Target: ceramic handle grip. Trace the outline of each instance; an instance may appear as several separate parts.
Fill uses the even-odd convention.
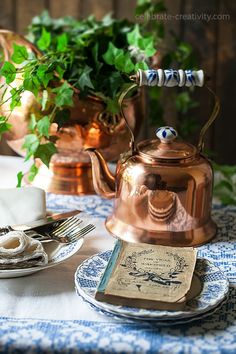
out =
[[[165,70],[161,69],[155,70],[152,69],[148,70],[143,70],[139,69],[136,76],[136,82],[141,86],[155,86],[164,87],[162,86],[171,87],[177,86],[182,87],[184,86],[189,87],[194,86],[198,86],[202,87],[204,84],[204,74],[203,70],[194,71],[192,70],[184,70],[180,69],[180,70],[169,69]]]

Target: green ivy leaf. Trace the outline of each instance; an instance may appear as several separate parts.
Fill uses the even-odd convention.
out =
[[[58,124],[58,131],[64,124],[64,123],[68,121],[70,117],[70,110],[68,109],[62,109],[64,110],[57,111],[55,115],[54,122]]]
[[[129,44],[137,47],[139,46],[138,42],[142,37],[140,33],[139,26],[137,23],[132,31],[127,34],[127,39]]]
[[[145,37],[142,36],[140,32],[139,26],[140,25],[136,24],[132,32],[131,32],[127,34],[127,39],[129,44],[136,47],[140,49],[145,53],[147,57],[149,57],[155,54],[156,50],[154,47],[154,41],[153,36]]]
[[[109,26],[113,24],[114,22],[114,18],[112,17],[112,13],[109,13],[105,15],[102,19],[102,24],[105,26]]]
[[[57,65],[55,69],[58,75],[59,75],[59,79],[62,79],[65,72],[65,68],[64,70],[61,65]]]
[[[65,51],[67,48],[68,42],[68,38],[66,34],[67,33],[65,33],[61,34],[61,35],[57,37],[57,50],[60,51]]]
[[[35,76],[31,77],[33,78],[28,78],[24,79],[23,84],[24,89],[29,91],[33,93],[35,96],[37,98],[40,87],[41,86],[39,81],[37,77]]]
[[[28,175],[28,179],[31,183],[33,181],[38,172],[38,168],[34,163],[30,168]]]
[[[29,134],[25,136],[25,140],[23,145],[22,148],[26,150],[26,154],[25,161],[29,160],[30,157],[35,154],[36,151],[40,143],[38,137],[36,135],[32,134]]]
[[[51,41],[51,36],[50,32],[46,32],[48,31],[43,27],[41,35],[37,42],[37,45],[39,49],[43,51],[47,49],[50,45]]]
[[[4,76],[6,80],[6,83],[9,84],[15,80],[16,74],[16,69],[13,64],[7,61],[5,61],[0,71],[0,75]]]
[[[118,55],[124,54],[124,52],[123,50],[118,48],[114,46],[112,42],[109,42],[109,44],[108,48],[106,52],[103,56],[104,61],[108,64],[110,65],[114,65],[115,64],[115,60]]]
[[[49,82],[53,77],[53,72],[48,72],[48,66],[45,64],[40,64],[38,68],[36,74],[40,82],[42,82],[42,83],[45,88],[47,87]]]
[[[85,87],[90,87],[88,88],[94,89],[94,87],[91,81],[90,76],[91,75],[89,75],[92,70],[92,68],[86,65],[78,81],[79,85],[82,90],[84,90]]]
[[[2,116],[0,118],[1,118],[0,125],[0,138],[1,140],[1,135],[6,132],[9,131],[12,126],[11,124],[7,123],[6,118]]]
[[[55,102],[58,107],[67,106],[73,106],[73,96],[74,92],[72,88],[65,82],[62,85],[52,90],[55,94],[56,92]]]
[[[37,128],[40,135],[49,138],[49,133],[50,123],[51,125],[50,120],[48,116],[45,116],[37,122]]]
[[[22,171],[21,170],[18,174],[17,172],[17,183],[16,188],[20,188],[22,183],[22,178],[23,180],[24,175]]]
[[[11,99],[10,108],[12,110],[17,106],[21,106],[21,96],[20,91],[15,88],[12,88],[10,91],[11,95]]]
[[[103,63],[99,61],[98,56],[99,50],[99,46],[98,41],[92,49],[92,53],[95,64],[96,69],[97,73],[98,73],[103,65]]]
[[[23,62],[28,59],[28,54],[27,49],[23,46],[17,45],[15,42],[13,45],[13,49],[14,49],[13,53],[11,57],[12,61],[17,64],[21,64]]]
[[[49,163],[52,156],[54,154],[58,151],[57,150],[54,144],[50,142],[49,142],[45,144],[40,144],[35,152],[34,157],[36,158],[40,158],[43,163],[48,167],[49,167]]]
[[[138,41],[138,47],[142,50],[143,50],[147,57],[153,56],[156,52],[156,48],[155,50],[154,45],[153,37],[151,35],[150,37],[144,38],[139,38]]]
[[[135,66],[130,58],[130,57],[129,53],[124,53],[126,54],[121,54],[116,57],[115,60],[115,65],[116,69],[117,69],[122,72],[128,73],[128,74],[133,71]]]

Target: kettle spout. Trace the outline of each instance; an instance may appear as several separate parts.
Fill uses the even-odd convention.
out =
[[[100,152],[95,149],[91,148],[86,149],[90,157],[92,165],[92,172],[93,184],[95,191],[98,195],[100,195],[105,198],[110,199],[114,197],[115,195],[115,178],[109,170],[106,162]]]

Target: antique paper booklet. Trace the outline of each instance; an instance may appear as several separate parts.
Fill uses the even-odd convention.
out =
[[[184,307],[186,296],[190,288],[196,261],[197,251],[192,248],[171,247],[138,243],[129,243],[124,241],[118,240],[115,246],[112,254],[98,287],[95,297],[98,300],[120,305],[145,308],[161,309],[178,310]]]

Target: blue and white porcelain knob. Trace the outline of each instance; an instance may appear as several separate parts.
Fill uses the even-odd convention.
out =
[[[157,138],[159,138],[162,143],[170,143],[175,139],[176,139],[178,135],[177,131],[173,128],[169,126],[163,126],[165,127],[161,127],[156,130],[156,134]]]

